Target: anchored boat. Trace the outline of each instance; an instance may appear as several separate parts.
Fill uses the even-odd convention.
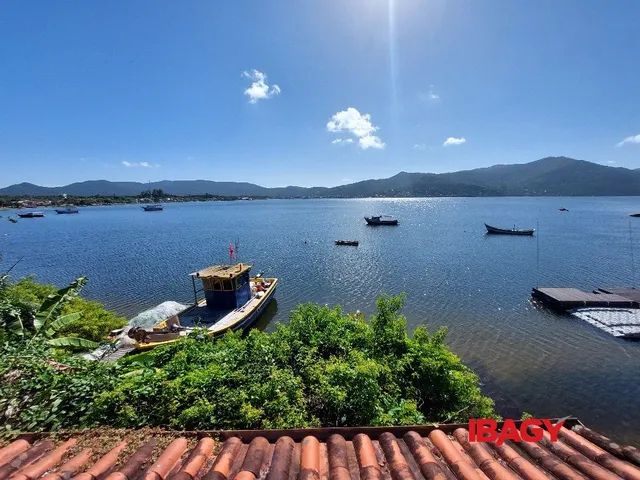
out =
[[[33,212],[19,213],[18,212],[18,216],[21,218],[40,218],[45,216],[43,212],[35,211],[31,211]]]
[[[79,213],[79,209],[74,207],[64,207],[66,208],[59,209],[55,209],[56,213],[59,214],[77,214]]]
[[[335,240],[335,245],[340,246],[357,246],[359,245],[359,241],[355,240]]]
[[[511,229],[504,229],[491,226],[485,223],[485,225],[488,234],[492,234],[515,235],[521,235],[530,236],[534,234],[535,229],[517,229],[515,226]]]
[[[390,215],[377,215],[379,216],[364,217],[368,225],[375,225],[373,226],[382,225],[398,225],[398,220],[394,217]]]
[[[157,346],[172,343],[186,336],[195,329],[204,329],[211,336],[221,335],[229,331],[249,328],[255,322],[274,296],[278,282],[278,278],[264,278],[260,275],[253,277],[249,275],[252,265],[239,263],[235,265],[225,265],[211,266],[191,274],[194,292],[194,305],[177,314],[155,325],[151,331],[140,328],[132,328],[127,334],[136,341],[135,348],[139,350],[147,350]],[[202,288],[197,290],[196,279],[202,281]],[[204,299],[198,300],[199,292],[204,292]]]
[[[151,205],[146,205],[142,207],[144,211],[162,211],[163,209],[163,205],[159,204],[155,204]]]

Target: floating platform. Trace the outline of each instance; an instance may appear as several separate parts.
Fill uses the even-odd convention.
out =
[[[625,309],[603,308],[582,308],[571,311],[571,315],[583,320],[600,329],[616,337],[640,339],[640,309]]]
[[[640,308],[640,292],[636,289],[599,289],[592,292],[587,292],[574,288],[559,288],[541,287],[532,289],[532,298],[540,302],[546,306],[557,310],[566,311],[578,308],[597,307],[622,308]],[[624,292],[633,292],[633,296],[629,293],[625,294]]]
[[[618,287],[614,288],[598,288],[596,291],[609,294],[615,294],[627,298],[636,302],[640,305],[640,289],[635,288],[631,287]]]

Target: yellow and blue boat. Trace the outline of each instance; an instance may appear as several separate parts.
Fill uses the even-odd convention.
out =
[[[140,328],[132,328],[128,334],[135,342],[135,350],[148,350],[158,346],[173,343],[183,338],[196,329],[202,329],[212,336],[218,336],[232,330],[246,329],[253,325],[274,297],[278,282],[278,278],[265,278],[260,275],[250,277],[251,264],[239,263],[234,265],[221,265],[211,266],[190,274],[194,291],[194,304],[176,315],[156,324],[151,331]],[[202,287],[197,289],[197,280],[201,281]],[[203,292],[205,297],[199,300],[198,295]]]

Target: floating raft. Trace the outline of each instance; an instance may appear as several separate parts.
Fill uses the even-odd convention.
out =
[[[600,329],[608,333],[617,337],[630,338],[636,338],[640,339],[640,309],[624,309],[602,308],[583,308],[570,311],[571,315],[583,320]]]
[[[546,306],[558,310],[566,311],[578,308],[599,307],[622,308],[640,308],[640,292],[635,289],[599,289],[593,292],[587,292],[574,288],[552,288],[542,287],[532,289],[532,298],[539,301]],[[634,298],[622,294],[612,293],[616,291],[634,292]]]
[[[546,306],[561,311],[566,311],[575,317],[587,322],[616,337],[631,338],[640,338],[640,290],[635,288],[599,288],[590,293],[574,288],[533,288],[531,297]]]

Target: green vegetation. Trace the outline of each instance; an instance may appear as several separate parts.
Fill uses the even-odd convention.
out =
[[[104,308],[102,304],[82,298],[78,294],[86,280],[82,277],[65,289],[59,291],[54,285],[36,283],[32,278],[26,278],[12,284],[6,283],[0,291],[0,310],[4,304],[6,310],[10,306],[13,311],[11,318],[18,320],[27,328],[33,330],[33,324],[38,312],[45,301],[50,297],[65,293],[65,298],[60,302],[58,315],[66,317],[66,321],[58,324],[56,331],[51,333],[58,337],[72,337],[89,340],[93,342],[102,342],[111,330],[123,327],[126,323],[126,319]],[[8,315],[0,321],[0,325],[7,323]]]
[[[0,208],[23,208],[60,207],[69,205],[82,206],[101,206],[153,202],[171,203],[217,201],[236,201],[248,197],[207,194],[187,195],[180,196],[168,194],[159,189],[149,190],[135,196],[110,196],[100,195],[78,196],[40,195],[0,196]],[[265,199],[265,196],[251,196],[250,199]]]
[[[7,432],[19,430],[48,430],[103,425],[122,427],[163,426],[181,429],[252,428],[273,428],[319,426],[414,424],[428,422],[465,421],[470,417],[495,416],[492,401],[480,393],[478,378],[444,344],[446,331],[442,329],[432,334],[420,326],[411,338],[406,332],[406,321],[400,313],[404,298],[383,296],[377,301],[377,313],[367,321],[360,316],[345,314],[340,309],[312,304],[301,305],[293,311],[288,325],[279,325],[273,334],[253,330],[245,337],[233,332],[215,341],[198,332],[183,341],[111,363],[91,362],[50,347],[44,342],[14,335],[6,329],[0,351],[0,424],[4,424]]]

